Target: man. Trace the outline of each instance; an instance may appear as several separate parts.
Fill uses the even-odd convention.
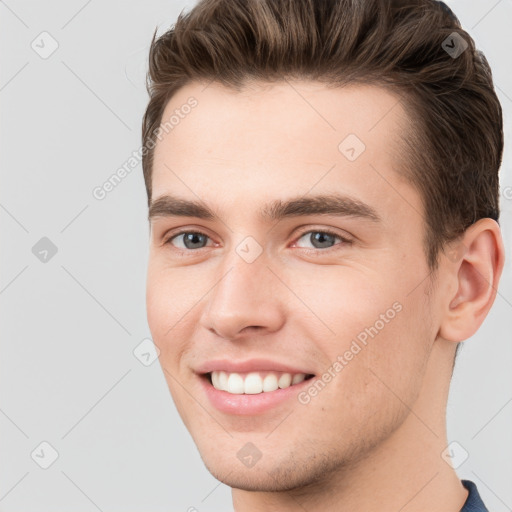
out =
[[[476,332],[494,302],[504,262],[504,250],[498,222],[498,174],[503,148],[502,115],[487,62],[451,11],[441,2],[430,0],[204,0],[179,18],[173,28],[151,43],[149,75],[150,100],[143,123],[144,165],[151,229],[147,292],[148,322],[173,399],[211,474],[231,487],[235,511],[346,511],[465,512],[486,510],[474,482],[461,481],[447,460],[446,404],[457,346]]]

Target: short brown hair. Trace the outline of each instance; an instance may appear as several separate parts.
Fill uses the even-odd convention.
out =
[[[442,1],[428,0],[202,0],[188,13],[181,13],[173,27],[156,39],[155,30],[150,50],[147,83],[150,99],[143,120],[143,170],[149,205],[151,201],[151,182],[155,135],[168,101],[179,88],[192,81],[216,81],[237,91],[249,80],[271,82],[289,78],[310,79],[334,86],[355,83],[373,84],[387,88],[405,98],[404,105],[413,128],[402,136],[404,144],[402,173],[419,192],[423,200],[425,215],[424,247],[430,270],[438,267],[438,253],[447,243],[455,240],[472,224],[481,218],[499,219],[499,172],[503,149],[503,129],[502,110],[493,86],[492,74],[487,60],[452,12]],[[465,49],[459,56],[449,52],[456,44]]]

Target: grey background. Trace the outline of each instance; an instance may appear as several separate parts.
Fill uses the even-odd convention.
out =
[[[145,311],[145,285],[148,238],[146,199],[140,164],[101,202],[91,195],[140,147],[140,126],[147,99],[144,84],[147,50],[154,28],[167,29],[182,8],[189,8],[194,2],[152,0],[145,2],[82,0],[42,2],[9,0],[0,3],[2,67],[0,72],[1,130],[1,155],[0,222],[2,237],[0,269],[0,298],[2,311],[0,359],[0,512],[185,511],[192,507],[201,512],[232,510],[230,490],[207,472],[189,435],[176,412],[158,362],[145,367],[132,351],[150,334]],[[511,150],[512,76],[510,72],[512,0],[493,2],[447,1],[490,61],[505,114],[506,149],[502,172],[502,227],[508,259],[495,305],[480,331],[463,348],[456,367],[448,409],[449,441],[456,440],[470,456],[458,469],[459,477],[475,480],[488,507],[495,512],[512,511],[512,385],[510,332],[512,325],[512,193]],[[31,251],[44,236],[57,247],[57,253],[42,263]],[[60,455],[48,469],[42,469],[30,455],[35,449],[40,462],[51,453],[39,445],[46,440]],[[55,52],[45,60],[30,46],[34,40],[41,52],[50,50],[52,41],[42,33],[46,30],[59,45]]]

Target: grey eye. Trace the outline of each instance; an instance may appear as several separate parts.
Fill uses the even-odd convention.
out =
[[[169,241],[170,244],[174,240],[179,239],[181,236],[183,241],[183,246],[178,247],[182,249],[187,249],[191,250],[203,248],[206,244],[208,236],[198,232],[184,232],[176,235],[172,237]]]
[[[310,231],[302,235],[299,239],[300,240],[306,237],[306,239],[312,244],[314,248],[318,249],[329,248],[335,245],[335,240],[340,238],[339,236],[323,231],[317,230],[319,231]]]

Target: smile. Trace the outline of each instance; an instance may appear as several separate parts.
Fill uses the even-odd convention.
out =
[[[300,383],[314,376],[303,373],[298,373],[294,374],[286,372],[278,372],[274,371],[238,373],[234,372],[219,371],[217,370],[208,374],[212,385],[216,390],[223,391],[232,394],[256,394],[273,392],[279,389],[285,389]]]
[[[259,415],[285,404],[291,400],[296,400],[298,395],[310,382],[314,375],[303,373],[280,372],[275,370],[240,372],[230,372],[222,370],[211,370],[213,371],[199,375],[201,386],[206,397],[213,407],[224,414],[239,416],[252,416]]]

